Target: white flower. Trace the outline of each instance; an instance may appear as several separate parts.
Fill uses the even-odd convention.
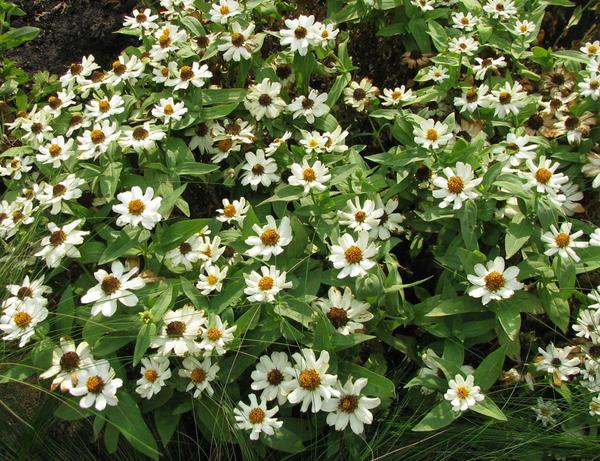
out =
[[[215,123],[212,128],[214,140],[219,141],[225,139],[230,139],[236,142],[251,144],[256,141],[256,137],[253,132],[253,127],[249,122],[245,121],[240,118],[234,119],[224,119],[223,124]]]
[[[261,267],[261,274],[253,270],[250,274],[244,274],[246,285],[244,292],[247,295],[250,302],[264,302],[273,303],[277,294],[282,290],[292,287],[292,282],[286,282],[286,272],[277,270],[276,266],[265,266]]]
[[[478,16],[474,16],[469,12],[466,14],[462,12],[459,12],[452,15],[453,27],[464,30],[468,32],[472,31],[479,22]]]
[[[551,159],[546,159],[546,156],[541,156],[537,165],[530,158],[525,162],[530,171],[521,174],[528,181],[522,186],[527,190],[534,188],[539,193],[544,193],[560,205],[565,199],[564,195],[560,194],[560,190],[563,185],[569,181],[568,177],[561,173],[555,173],[559,166],[558,162],[552,163]]]
[[[321,410],[323,401],[327,401],[333,397],[339,397],[340,393],[335,387],[337,380],[337,375],[332,375],[327,373],[329,366],[329,354],[326,350],[321,351],[319,358],[317,359],[313,350],[309,349],[302,349],[302,353],[294,353],[292,357],[296,363],[293,367],[289,367],[285,370],[287,374],[291,376],[291,379],[285,381],[283,387],[291,392],[287,396],[289,402],[294,405],[302,403],[300,411],[305,412],[310,408],[313,413],[317,413]]]
[[[561,191],[565,197],[565,201],[561,203],[562,209],[566,216],[572,216],[576,213],[581,213],[585,211],[583,207],[579,202],[584,198],[583,194],[579,189],[578,185],[573,183],[570,181],[562,186]]]
[[[383,209],[383,214],[380,219],[378,225],[370,230],[369,234],[371,238],[378,238],[381,240],[386,240],[390,238],[392,232],[401,232],[403,229],[400,224],[405,220],[405,216],[399,213],[394,213],[398,206],[398,202],[392,198],[388,200],[385,206],[380,196],[376,194],[375,201],[376,209]]]
[[[584,97],[591,97],[595,101],[600,98],[600,75],[595,73],[594,73],[586,77],[584,77],[583,81],[578,84],[578,86],[580,89],[580,94]]]
[[[366,199],[363,206],[361,206],[359,197],[355,197],[355,204],[349,199],[346,203],[348,211],[339,210],[338,213],[339,223],[348,227],[356,232],[369,231],[379,226],[380,220],[384,213],[384,208],[375,208],[375,204],[372,200]]]
[[[377,97],[379,90],[376,86],[374,86],[371,80],[367,78],[363,78],[359,83],[355,81],[351,81],[347,87],[343,91],[345,103],[360,112],[364,111],[371,105],[371,99]]]
[[[63,162],[67,160],[71,157],[74,140],[72,139],[65,140],[63,136],[59,136],[52,139],[49,144],[39,147],[39,154],[36,154],[36,160],[41,163],[46,164],[51,164],[53,168],[59,168]]]
[[[11,176],[13,180],[18,180],[22,178],[23,173],[31,172],[33,160],[30,156],[16,156],[11,158],[5,158],[0,161],[0,176]]]
[[[361,434],[364,430],[364,424],[371,424],[374,419],[370,410],[380,405],[381,401],[379,398],[370,398],[360,394],[369,381],[365,378],[359,378],[353,383],[352,378],[348,378],[347,382],[340,389],[340,395],[324,401],[322,407],[323,411],[329,412],[326,421],[328,425],[334,426],[337,431],[344,430],[350,423],[351,430],[356,434]]]
[[[263,261],[268,261],[273,256],[277,256],[283,252],[283,247],[287,246],[292,240],[292,232],[289,217],[283,217],[278,227],[273,216],[269,215],[266,218],[267,224],[261,227],[257,224],[252,225],[252,229],[257,235],[248,237],[244,243],[252,247],[244,253],[251,257],[262,257]]]
[[[59,346],[53,349],[52,360],[50,368],[40,375],[40,379],[47,379],[54,376],[51,386],[53,392],[59,385],[62,392],[66,392],[73,386],[77,371],[86,367],[94,361],[87,342],[83,341],[76,346],[73,340],[61,336]]]
[[[541,397],[538,397],[536,406],[532,407],[533,410],[536,415],[536,421],[540,421],[544,427],[556,424],[554,416],[559,414],[560,410],[558,406],[555,402],[550,400],[546,401]]]
[[[498,150],[499,154],[496,159],[499,161],[508,161],[512,167],[520,166],[522,162],[528,160],[533,161],[535,158],[535,152],[538,147],[538,144],[529,144],[531,138],[527,135],[519,136],[512,132],[507,135],[504,145]]]
[[[262,391],[260,398],[269,401],[276,399],[281,406],[287,401],[288,389],[284,388],[283,383],[293,377],[285,371],[292,367],[287,355],[285,352],[272,352],[270,356],[266,355],[261,356],[255,370],[251,374],[252,381],[251,388],[256,391]]]
[[[428,79],[432,80],[435,82],[440,82],[450,77],[446,68],[442,66],[431,66],[428,71],[426,75]]]
[[[304,148],[307,154],[312,152],[319,153],[323,152],[325,148],[326,139],[317,131],[308,132],[310,131],[301,130],[302,138],[299,142]]]
[[[193,357],[188,357],[183,360],[184,369],[179,369],[179,376],[190,380],[186,388],[186,392],[193,389],[193,398],[199,398],[203,392],[206,392],[210,396],[214,395],[214,390],[211,384],[215,379],[220,367],[216,364],[211,364],[211,359],[209,355],[201,362],[197,359]]]
[[[571,328],[576,332],[576,336],[590,340],[594,343],[597,343],[600,338],[600,311],[592,309],[582,309],[580,312],[576,322]]]
[[[280,97],[281,88],[281,84],[277,82],[271,82],[268,78],[264,78],[260,83],[249,86],[244,104],[246,108],[258,121],[265,117],[272,119],[278,117],[286,105],[285,101]]]
[[[382,100],[382,106],[395,106],[401,103],[405,103],[413,101],[415,97],[410,89],[407,90],[403,84],[401,87],[397,87],[393,89],[383,89],[383,95],[379,95]]]
[[[321,161],[317,160],[311,166],[304,158],[302,165],[294,162],[290,167],[292,174],[288,180],[289,184],[295,186],[300,186],[304,188],[304,194],[308,193],[313,189],[319,192],[324,192],[327,188],[326,184],[331,178],[331,174],[329,174],[329,170]]]
[[[140,276],[134,277],[138,270],[137,266],[124,273],[125,269],[123,265],[120,261],[114,261],[111,265],[111,273],[101,269],[94,273],[94,278],[97,280],[98,284],[88,290],[86,294],[81,298],[81,303],[85,304],[92,303],[91,315],[94,316],[100,314],[109,317],[115,313],[119,302],[128,307],[132,307],[138,304],[138,297],[130,290],[137,290],[142,288],[146,285],[144,281]]]
[[[199,151],[204,154],[210,151],[214,141],[211,132],[213,123],[209,121],[205,123],[203,122],[185,130],[185,135],[191,137],[189,141],[188,145],[191,150],[198,148]]]
[[[473,406],[478,402],[482,401],[485,397],[481,392],[479,386],[474,386],[474,375],[468,375],[465,381],[462,375],[457,374],[454,379],[451,379],[448,383],[449,388],[443,397],[450,402],[454,411],[464,411]]]
[[[506,62],[504,57],[500,56],[499,58],[483,58],[475,57],[476,64],[473,65],[473,70],[475,73],[475,78],[478,80],[484,80],[488,71],[497,71],[499,67],[506,67]]]
[[[345,143],[345,139],[348,135],[348,131],[344,130],[338,125],[332,132],[327,132],[323,133],[323,137],[325,140],[325,150],[330,153],[332,152],[336,152],[338,153],[347,151],[348,147]]]
[[[154,126],[150,126],[150,122],[146,122],[141,126],[139,126],[126,130],[122,137],[119,141],[119,145],[124,149],[130,148],[139,153],[146,151],[150,151],[154,149],[156,145],[156,141],[162,140],[166,137],[166,133]]]
[[[81,396],[80,405],[83,408],[90,408],[93,404],[96,410],[100,411],[104,410],[107,405],[115,407],[118,403],[118,398],[116,397],[117,389],[123,386],[123,381],[119,378],[115,378],[115,373],[107,360],[100,360],[91,363],[77,372],[77,384],[68,390],[72,396]]]
[[[181,89],[187,89],[190,85],[197,87],[201,87],[205,85],[207,79],[212,78],[212,72],[208,71],[208,67],[205,63],[201,67],[198,62],[193,62],[192,66],[185,65],[178,68],[178,74],[173,78],[166,81],[164,86],[173,87],[173,91],[177,91]]]
[[[155,21],[160,17],[157,15],[152,15],[150,8],[146,8],[141,11],[137,9],[133,9],[133,16],[125,16],[124,27],[127,27],[133,30],[142,29],[149,31],[156,29],[158,27]]]
[[[110,99],[106,98],[99,100],[93,100],[86,105],[85,116],[95,119],[96,122],[109,118],[114,115],[122,114],[125,110],[123,97],[114,94]]]
[[[192,236],[175,248],[168,251],[165,256],[169,263],[176,267],[183,266],[186,271],[190,271],[194,263],[196,263],[201,257],[201,251],[203,242],[199,235],[192,235]]]
[[[433,11],[435,8],[435,1],[437,0],[411,0],[411,4],[416,6],[420,8],[423,12],[429,11]]]
[[[429,119],[424,121],[419,127],[415,127],[413,131],[414,139],[415,143],[422,146],[427,149],[437,149],[447,144],[453,137],[452,133],[448,133],[448,126],[438,121],[431,119]]]
[[[198,311],[191,305],[186,305],[176,310],[170,310],[165,313],[162,322],[162,327],[159,335],[152,340],[151,347],[155,348],[159,348],[158,354],[164,356],[168,355],[171,351],[178,356],[183,356],[188,353],[193,354],[200,351],[196,341],[201,333],[203,327],[207,321],[203,311]]]
[[[115,86],[122,82],[128,81],[133,84],[143,74],[145,65],[136,55],[127,56],[121,55],[118,59],[112,63],[112,71],[106,80],[106,84],[109,85]]]
[[[343,294],[337,288],[332,286],[328,291],[328,298],[318,300],[322,311],[340,334],[345,335],[353,334],[359,330],[365,328],[363,324],[373,318],[373,314],[369,312],[369,304],[355,299],[350,288],[345,286]]]
[[[335,44],[335,40],[340,30],[336,28],[334,24],[325,24],[318,22],[315,23],[314,32],[315,36],[319,38],[321,46],[325,47],[329,44],[333,45]]]
[[[201,294],[205,296],[208,295],[214,291],[221,292],[223,284],[223,281],[226,277],[228,271],[228,267],[224,267],[223,269],[219,269],[217,266],[211,265],[205,268],[205,274],[200,274],[196,287],[201,290]]]
[[[212,22],[222,24],[226,24],[228,20],[232,17],[240,14],[241,12],[240,4],[234,0],[219,0],[219,3],[212,4],[210,12],[210,18]]]
[[[577,238],[583,235],[583,231],[578,231],[571,234],[572,223],[568,222],[563,222],[560,227],[560,231],[556,226],[552,224],[549,231],[543,234],[541,238],[547,245],[550,248],[544,252],[545,255],[550,256],[557,254],[561,257],[563,261],[568,261],[571,259],[576,262],[580,262],[580,257],[576,254],[575,249],[578,248],[585,248],[588,246],[588,242],[576,241]]]
[[[272,158],[266,157],[264,151],[261,149],[257,149],[256,153],[248,152],[245,155],[246,163],[242,166],[242,170],[244,170],[241,180],[241,185],[250,185],[252,190],[257,190],[259,183],[268,188],[273,183],[279,182],[280,177],[276,174],[277,168],[277,162]]]
[[[596,228],[590,235],[590,239],[589,244],[591,246],[600,246],[600,228]]]
[[[589,405],[589,415],[592,416],[600,416],[600,394],[599,396],[593,397]]]
[[[165,123],[169,123],[175,121],[179,121],[188,111],[183,102],[178,102],[176,103],[172,97],[167,98],[161,98],[158,104],[156,104],[152,110],[152,116],[163,121]]]
[[[292,52],[297,52],[302,56],[306,55],[310,45],[318,44],[320,37],[315,26],[315,19],[313,15],[309,16],[300,15],[298,19],[289,19],[285,20],[286,29],[280,30],[280,42],[282,46],[287,46],[289,45]]]
[[[251,49],[255,46],[252,35],[254,31],[255,25],[251,22],[244,30],[240,24],[236,22],[231,25],[232,30],[231,34],[224,34],[221,39],[225,41],[218,45],[217,49],[223,53],[223,59],[226,61],[233,61],[238,62],[243,59],[247,60],[251,58]]]
[[[454,97],[454,105],[460,108],[461,113],[466,111],[469,112],[473,112],[480,107],[486,107],[488,103],[487,96],[489,87],[483,84],[478,87],[471,87],[463,91],[461,97]]]
[[[526,20],[517,20],[512,31],[516,35],[520,36],[524,36],[524,37],[529,35],[536,30],[536,26],[533,22]]]
[[[203,261],[203,267],[206,267],[212,265],[217,262],[225,250],[225,246],[220,246],[221,240],[220,236],[215,236],[211,241],[210,236],[206,235],[202,237],[202,243],[199,250],[201,260]]]
[[[367,274],[367,271],[374,267],[376,263],[370,259],[377,254],[379,247],[369,242],[369,236],[367,232],[360,232],[356,242],[351,235],[346,233],[338,239],[338,244],[331,246],[331,254],[328,258],[333,264],[336,269],[342,269],[338,275],[339,279],[347,277],[359,277]]]
[[[516,82],[511,86],[509,82],[505,82],[504,86],[492,91],[488,98],[489,105],[494,108],[495,114],[501,118],[506,118],[509,114],[518,115],[521,108],[527,105],[527,93],[523,91],[523,88],[520,83]]]
[[[538,348],[538,352],[542,355],[542,359],[537,362],[537,368],[540,370],[553,375],[558,382],[569,380],[569,376],[577,374],[580,372],[578,366],[580,363],[579,357],[567,358],[573,349],[570,345],[563,348],[556,348],[552,342],[546,349]]]
[[[108,151],[112,143],[119,139],[121,132],[118,130],[116,122],[112,122],[108,120],[105,120],[100,123],[93,125],[93,129],[84,131],[83,135],[77,137],[78,149],[80,153],[77,158],[81,160],[94,159]]]
[[[325,103],[328,97],[328,93],[319,93],[316,89],[311,89],[308,96],[303,95],[296,97],[288,107],[288,110],[293,113],[293,118],[295,119],[301,116],[305,117],[308,123],[312,124],[315,120],[315,117],[321,117],[329,112],[329,106]]]
[[[79,219],[59,228],[55,223],[51,222],[47,225],[50,235],[43,238],[41,242],[42,248],[35,256],[43,257],[48,267],[53,268],[58,267],[64,257],[77,258],[81,256],[76,246],[82,244],[84,240],[83,237],[90,233],[87,231],[79,231],[75,230],[83,221]]]
[[[596,289],[592,289],[592,291],[588,294],[588,298],[594,301],[595,301],[595,303],[588,306],[588,308],[593,309],[600,309],[600,287],[599,285]]]
[[[152,357],[145,357],[141,359],[142,366],[141,369],[141,378],[136,381],[137,386],[135,390],[142,398],[150,399],[155,395],[159,393],[161,389],[165,386],[165,382],[171,377],[170,363],[168,357],[157,356]]]
[[[54,215],[60,213],[63,201],[68,201],[78,199],[82,194],[80,187],[86,182],[82,179],[78,178],[75,174],[71,174],[54,185],[46,184],[40,192],[37,197],[41,204],[45,206],[51,206],[50,214]]]
[[[593,42],[588,42],[580,48],[580,51],[590,56],[596,56],[600,55],[600,41],[598,40],[597,40]]]
[[[63,87],[71,87],[75,84],[79,85],[85,82],[87,77],[91,75],[93,71],[94,71],[100,67],[95,61],[95,57],[91,55],[83,58],[81,63],[75,63],[71,64],[68,71],[64,75],[60,77],[60,81]]]
[[[217,355],[222,355],[226,353],[226,349],[225,348],[226,344],[234,339],[233,333],[237,330],[237,325],[227,328],[227,321],[223,322],[219,316],[215,316],[210,319],[208,324],[201,334],[201,341],[199,345],[200,349],[208,352],[209,354],[215,351]]]
[[[251,431],[250,436],[250,440],[258,440],[261,432],[270,436],[274,434],[275,430],[283,426],[283,422],[278,420],[274,417],[278,411],[278,405],[271,409],[267,409],[266,403],[265,399],[261,399],[260,405],[257,401],[256,395],[250,393],[249,397],[250,401],[250,405],[246,405],[241,400],[238,404],[238,407],[234,408],[234,414],[236,422],[236,428]]]
[[[488,261],[485,266],[482,264],[475,264],[474,269],[475,275],[467,275],[469,282],[473,285],[468,289],[468,293],[471,297],[478,298],[482,298],[482,302],[485,306],[492,300],[498,300],[507,299],[513,296],[514,292],[523,288],[523,284],[517,281],[517,277],[520,271],[518,267],[512,266],[505,268],[505,260],[499,256],[492,261]]]
[[[44,307],[38,304],[27,304],[22,306],[19,310],[13,312],[5,311],[0,318],[0,330],[5,334],[2,338],[4,341],[19,340],[18,347],[22,347],[27,344],[35,332],[35,327],[48,316],[48,310]]]
[[[43,276],[31,282],[27,274],[20,285],[11,284],[6,286],[6,290],[11,296],[7,297],[2,303],[1,307],[4,314],[10,316],[16,312],[25,308],[33,306],[45,307],[48,303],[48,299],[44,296],[52,291],[49,286],[43,285],[44,280]]]
[[[479,47],[479,43],[471,37],[465,36],[460,36],[454,38],[450,40],[449,45],[448,51],[459,54],[463,54],[467,56],[471,56],[477,51]]]
[[[154,194],[153,188],[149,187],[143,193],[141,188],[137,186],[133,186],[131,190],[117,194],[117,198],[121,203],[113,206],[111,210],[120,215],[117,219],[116,224],[121,227],[128,225],[135,228],[141,224],[144,228],[151,230],[163,218],[158,211],[162,202],[162,198],[158,197],[153,198]]]
[[[225,222],[229,224],[233,221],[234,222],[241,226],[249,209],[250,205],[247,205],[244,197],[240,197],[240,199],[231,201],[231,202],[227,199],[222,199],[223,207],[222,209],[216,209],[219,214],[216,218],[218,221]]]
[[[490,15],[495,19],[505,19],[509,18],[514,15],[517,14],[517,10],[512,0],[491,0],[483,6],[483,10]]]
[[[439,188],[432,192],[434,197],[443,199],[438,206],[445,209],[448,205],[453,204],[453,209],[457,210],[461,208],[464,201],[477,198],[480,195],[474,189],[482,182],[483,178],[475,178],[472,168],[469,164],[465,164],[458,161],[455,167],[456,173],[449,167],[445,167],[443,171],[447,178],[439,176],[433,179],[433,184]]]

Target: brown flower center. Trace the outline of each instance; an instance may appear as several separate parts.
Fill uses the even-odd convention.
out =
[[[120,288],[121,284],[120,280],[112,275],[107,275],[101,283],[101,288],[107,295],[113,294]]]
[[[185,333],[186,329],[186,325],[184,322],[180,321],[172,321],[167,325],[166,330],[167,335],[171,337],[179,337],[183,335]]]
[[[136,22],[141,24],[142,23],[146,22],[148,18],[147,17],[145,14],[141,13],[137,15],[135,19],[136,19]]]
[[[140,141],[145,140],[149,135],[149,131],[142,127],[137,127],[132,131],[132,136],[135,140]]]
[[[357,395],[345,395],[341,397],[338,405],[338,407],[340,410],[347,413],[351,413],[355,411],[358,407],[358,403],[359,399]]]
[[[33,294],[33,292],[30,287],[25,286],[21,287],[20,287],[17,293],[17,298],[21,300],[23,300],[27,297],[31,297]]]
[[[62,370],[70,372],[78,368],[80,363],[80,357],[76,352],[72,351],[68,351],[63,354],[60,359],[60,366]]]
[[[62,148],[58,145],[56,144],[52,144],[49,148],[49,153],[51,156],[52,157],[56,157],[60,155],[62,151]]]
[[[148,382],[152,383],[157,379],[158,375],[157,371],[153,369],[147,369],[144,373],[144,377]]]
[[[346,325],[349,321],[347,313],[345,309],[337,307],[331,307],[326,315],[332,324],[335,328],[340,328]]]
[[[344,255],[347,262],[351,264],[355,264],[361,262],[363,258],[363,254],[361,249],[358,246],[354,245],[346,249]]]
[[[67,187],[60,183],[53,186],[53,197],[57,197],[61,196],[65,194],[67,190]]]
[[[280,240],[280,236],[276,230],[272,228],[268,228],[262,233],[260,237],[261,241],[264,245],[271,246],[275,246],[278,242]]]
[[[201,368],[195,368],[191,371],[191,375],[190,377],[193,383],[199,384],[205,381],[207,375],[205,371]]]
[[[267,380],[270,384],[275,386],[280,384],[283,380],[283,375],[280,370],[274,368],[267,373]]]
[[[311,109],[314,105],[314,101],[311,99],[307,97],[305,97],[302,102],[301,104],[303,108],[303,109],[307,110]]]
[[[569,130],[573,130],[577,128],[579,125],[579,118],[571,115],[566,118],[564,123],[566,128]]]
[[[274,281],[272,277],[267,276],[263,276],[260,280],[259,279],[258,286],[261,291],[268,291],[272,289],[274,285]]]
[[[192,248],[190,244],[186,242],[185,242],[181,244],[180,243],[179,250],[182,255],[183,255],[187,254],[192,251]]]
[[[366,94],[367,94],[365,90],[361,88],[356,88],[353,92],[353,99],[357,101],[359,101],[363,100],[366,96]]]
[[[543,184],[547,184],[552,176],[553,174],[551,171],[545,168],[540,168],[536,171],[535,175],[535,179],[540,183]]]
[[[248,417],[249,421],[253,424],[261,424],[265,418],[265,412],[260,408],[254,408],[249,412]]]
[[[562,233],[557,234],[555,238],[555,242],[558,247],[560,248],[564,248],[568,246],[571,241],[571,238],[569,234],[560,232]]]
[[[86,382],[87,388],[89,393],[93,393],[97,394],[101,392],[102,391],[104,387],[104,383],[103,379],[99,376],[95,375],[97,376],[92,376],[87,379],[87,384]]]
[[[42,130],[43,129],[43,125],[41,123],[37,122],[35,123],[33,123],[31,127],[31,131],[35,134],[39,134]]]
[[[485,286],[491,291],[496,291],[504,287],[505,283],[505,279],[502,273],[495,271],[488,273],[484,278]]]
[[[99,101],[98,105],[100,112],[104,113],[108,112],[111,108],[110,104],[108,100],[102,100],[100,101]]]
[[[236,47],[240,47],[244,45],[245,40],[243,35],[235,32],[231,34],[231,41],[232,45]]]
[[[96,129],[91,132],[90,137],[93,143],[96,144],[100,144],[105,141],[106,137],[102,130]]]
[[[449,191],[454,194],[458,194],[462,192],[464,188],[464,182],[461,177],[455,176],[453,176],[448,179],[447,183]]]
[[[241,127],[239,124],[235,123],[230,123],[225,127],[225,131],[227,134],[234,135],[239,135],[241,131]]]
[[[304,39],[307,35],[307,29],[302,26],[298,26],[294,31],[294,33],[295,37],[299,40]]]
[[[469,88],[466,93],[466,100],[470,103],[477,101],[478,97],[478,92],[476,88]]]
[[[356,212],[354,216],[355,221],[359,223],[363,223],[365,220],[367,216],[365,212],[361,210],[360,210]]]
[[[192,79],[194,77],[194,73],[191,66],[182,66],[180,69],[180,76],[181,80],[187,81]]]
[[[426,139],[430,141],[437,141],[439,138],[440,137],[438,132],[437,130],[433,128],[429,128],[426,132]]]
[[[265,170],[264,166],[260,164],[257,164],[253,166],[251,171],[255,176],[259,176],[263,174],[264,174]]]
[[[129,202],[128,206],[128,210],[130,214],[135,215],[141,215],[145,209],[145,205],[141,199],[134,199]]]
[[[70,68],[69,68],[72,75],[76,75],[80,74],[83,70],[83,66],[81,64],[77,63],[74,63],[70,65]]]
[[[303,177],[304,181],[308,182],[312,182],[315,181],[316,177],[316,173],[315,173],[314,169],[310,168],[305,168],[303,172]]]
[[[62,101],[56,96],[50,96],[48,99],[49,106],[53,109],[55,110],[61,107],[62,103]]]
[[[504,105],[510,103],[512,99],[512,95],[510,93],[506,91],[502,91],[499,95],[499,102]]]
[[[272,102],[272,98],[267,94],[264,94],[264,93],[259,96],[258,101],[261,106],[265,107],[269,106]]]
[[[57,230],[51,234],[49,240],[52,246],[58,246],[62,244],[66,241],[67,236],[65,232],[61,230]]]
[[[127,68],[125,65],[118,60],[117,60],[112,63],[112,69],[115,74],[115,75],[120,76],[124,74],[126,72]]]
[[[220,140],[217,144],[217,148],[223,153],[227,153],[232,148],[233,144],[233,140],[229,138],[227,138]]]
[[[302,371],[299,376],[298,381],[301,387],[307,390],[312,391],[316,390],[321,384],[321,379],[319,373],[315,369],[311,368],[307,368]]]

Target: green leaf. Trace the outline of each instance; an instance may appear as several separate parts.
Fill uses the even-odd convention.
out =
[[[181,176],[192,176],[196,177],[205,175],[211,172],[219,169],[219,165],[201,163],[197,162],[186,162],[177,166],[177,173]]]
[[[449,402],[444,400],[436,405],[430,412],[426,414],[423,418],[412,430],[415,431],[431,431],[440,429],[449,425],[461,415],[461,413],[453,411]]]
[[[496,303],[496,315],[502,327],[507,334],[509,338],[513,340],[517,338],[521,324],[521,307],[518,302],[515,302],[510,299],[508,300],[504,300]]]
[[[340,365],[340,373],[357,378],[368,378],[368,383],[365,389],[365,394],[377,396],[382,399],[386,399],[393,398],[395,394],[395,384],[390,380],[388,378],[366,368],[350,362],[346,362]]]
[[[427,21],[427,32],[430,36],[432,40],[434,45],[439,52],[445,50],[448,44],[448,36],[443,26],[441,26],[438,22],[434,21]],[[424,24],[422,24],[422,25],[424,29]],[[410,28],[410,22],[409,25]]]
[[[293,454],[302,452],[305,448],[300,437],[293,431],[286,428],[284,421],[284,426],[276,430],[274,435],[262,438],[262,442],[267,446],[276,450],[286,453],[291,453]]]
[[[174,207],[176,202],[181,195],[187,187],[187,182],[176,189],[164,196],[162,200],[161,205],[158,211],[164,218],[168,218],[172,211]]]
[[[408,24],[408,28],[417,43],[418,47],[421,52],[428,53],[431,51],[431,46],[430,41],[427,30],[428,24],[422,16],[417,18],[412,18]],[[429,34],[436,27],[432,24],[438,24],[434,21],[429,21]],[[439,39],[439,37],[436,30],[436,38]],[[436,48],[438,48],[439,43],[436,43]]]
[[[68,421],[74,421],[82,419],[87,417],[91,414],[89,410],[81,408],[75,400],[65,400],[58,406],[54,412],[54,416],[61,419]]]
[[[500,421],[508,421],[501,409],[497,406],[493,400],[486,396],[484,400],[477,402],[474,406],[470,407],[471,410],[483,415],[493,418]]]
[[[36,38],[40,32],[40,29],[36,27],[24,26],[26,27],[21,27],[10,30],[4,34],[0,35],[0,50],[5,50],[17,47],[24,43],[32,40]]]
[[[54,327],[53,331],[60,336],[68,336],[70,335],[75,313],[75,299],[71,285],[68,285],[63,292],[57,307],[56,311]]]
[[[529,239],[533,233],[534,228],[532,222],[521,216],[521,220],[514,219],[508,227],[505,239],[505,250],[507,259],[511,257],[518,252]]]
[[[477,250],[478,248],[477,240],[478,240],[476,228],[477,222],[477,213],[478,215],[477,204],[472,200],[467,200],[463,205],[461,212],[459,214],[461,233],[464,242],[467,249],[472,250]]]
[[[118,238],[107,246],[100,258],[98,262],[99,265],[105,264],[122,257],[128,253],[137,246],[139,243],[137,239],[133,238],[126,232],[121,232]]]
[[[157,234],[156,243],[159,248],[163,250],[168,250],[173,248],[182,243],[190,237],[212,223],[214,220],[203,218],[198,219],[186,219],[162,228]]]
[[[570,309],[568,301],[567,301],[560,296],[560,292],[558,288],[555,284],[547,284],[546,287],[540,289],[539,293],[544,309],[551,321],[561,329],[561,331],[566,332],[568,328],[570,315]]]
[[[156,428],[164,447],[167,447],[168,444],[176,430],[180,419],[180,414],[172,414],[172,410],[167,406],[164,406],[157,409],[154,413],[154,419]]]
[[[480,301],[469,296],[464,296],[460,297],[447,299],[442,299],[438,301],[433,309],[426,313],[426,317],[437,317],[467,313],[474,312],[483,312],[484,309]]]
[[[138,332],[135,345],[133,359],[133,365],[136,366],[140,361],[143,356],[150,345],[151,339],[155,336],[157,328],[155,323],[150,323],[142,325],[142,326]]]
[[[475,385],[480,386],[483,391],[486,391],[496,382],[502,371],[505,358],[505,347],[500,347],[500,348],[488,355],[480,364],[475,371],[474,375],[475,379]]]
[[[105,429],[104,436],[104,442],[106,449],[109,454],[113,454],[117,451],[118,447],[119,437],[119,431],[115,426],[111,424],[107,424]]]

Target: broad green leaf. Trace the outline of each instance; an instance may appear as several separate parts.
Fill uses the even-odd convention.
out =
[[[507,230],[505,241],[505,250],[507,259],[511,257],[518,252],[533,234],[533,224],[529,219],[525,218],[520,221],[512,221]]]
[[[429,413],[425,415],[421,421],[411,430],[416,431],[431,431],[440,429],[449,425],[461,415],[461,413],[453,411],[449,402],[444,400],[436,405]]]
[[[475,376],[475,385],[478,385],[485,392],[496,382],[502,371],[505,358],[505,348],[501,347],[488,355],[480,364],[475,371],[474,378]]]
[[[136,366],[140,361],[143,356],[150,345],[152,339],[156,334],[157,326],[153,323],[149,323],[147,324],[143,324],[141,328],[139,329],[135,345],[133,359],[133,365]]]
[[[477,402],[474,406],[470,407],[471,410],[478,413],[492,418],[501,421],[507,421],[506,417],[502,411],[495,403],[493,400],[486,396],[484,400]]]

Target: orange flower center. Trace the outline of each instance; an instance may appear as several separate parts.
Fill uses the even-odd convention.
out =
[[[358,400],[359,402],[358,396],[354,395],[345,395],[339,400],[338,408],[342,411],[347,413],[351,413],[358,408]]]
[[[354,216],[356,222],[363,223],[365,220],[367,216],[365,212],[361,210],[359,211],[357,211]]]
[[[311,182],[315,181],[316,177],[316,175],[315,171],[311,168],[305,168],[303,172],[303,179],[307,182]]]
[[[264,231],[260,237],[262,243],[267,246],[275,246],[278,242],[280,240],[280,236],[276,230],[272,228],[269,228]]]
[[[216,285],[219,281],[219,279],[217,276],[210,274],[212,275],[208,275],[207,279],[207,283],[212,286]]]
[[[141,199],[134,199],[129,202],[128,206],[128,210],[130,214],[135,215],[141,215],[145,209],[145,205]]]
[[[203,382],[206,378],[206,372],[201,368],[194,368],[191,373],[191,379],[193,382],[198,384]]]
[[[157,379],[158,375],[157,371],[153,369],[147,369],[144,373],[144,378],[148,381],[152,383]]]
[[[108,100],[102,100],[100,101],[99,101],[98,105],[100,112],[104,113],[108,112],[111,108],[110,104]]]
[[[99,144],[105,141],[106,137],[102,130],[100,130],[96,129],[91,132],[90,137],[93,143],[95,144]]]
[[[545,168],[540,168],[536,171],[535,175],[535,179],[540,183],[543,184],[547,184],[552,176],[553,174],[551,171]]]
[[[298,381],[301,387],[307,390],[312,391],[316,390],[321,384],[321,379],[319,373],[315,369],[309,368],[310,369],[305,369],[301,372],[299,376]]]
[[[25,328],[29,326],[32,320],[32,317],[29,313],[22,311],[16,313],[13,317],[16,326],[20,328]]]
[[[470,393],[468,388],[461,386],[456,389],[456,392],[457,396],[461,399],[466,399],[469,395]]]
[[[249,412],[248,417],[249,421],[253,424],[261,424],[266,416],[264,411],[260,408],[254,408]]]
[[[458,194],[462,192],[464,188],[464,182],[461,177],[455,176],[453,176],[449,178],[447,182],[447,186],[449,191],[454,194]]]
[[[102,378],[101,377],[96,375],[97,376],[92,376],[87,379],[87,383],[86,384],[88,391],[88,392],[97,394],[101,392],[104,386],[104,382]]]
[[[222,336],[222,333],[220,329],[215,327],[213,327],[207,330],[207,337],[209,340],[214,342],[219,340]]]
[[[439,138],[440,137],[438,131],[436,130],[437,129],[431,128],[427,130],[426,135],[426,139],[430,141],[437,141]]]
[[[121,284],[120,280],[112,275],[108,275],[110,276],[105,277],[101,283],[101,289],[107,294],[113,294],[120,288]]]
[[[564,248],[568,246],[571,240],[571,238],[569,234],[565,233],[558,233],[560,234],[556,235],[555,240],[556,245],[560,248]]]
[[[496,291],[504,287],[505,283],[505,279],[502,273],[496,271],[492,271],[484,277],[484,281],[487,288],[491,291]]]
[[[346,259],[348,263],[353,264],[355,264],[361,262],[363,258],[363,254],[361,249],[358,246],[354,245],[346,249],[344,254]]]
[[[52,157],[56,157],[61,154],[62,150],[62,149],[59,145],[55,144],[52,144],[49,148],[49,152]]]
[[[274,285],[274,279],[268,276],[264,276],[259,280],[258,285],[259,289],[262,291],[268,291],[272,289]]]
[[[223,209],[223,215],[229,218],[231,218],[235,216],[237,210],[236,209],[234,205],[230,204],[227,204]]]

